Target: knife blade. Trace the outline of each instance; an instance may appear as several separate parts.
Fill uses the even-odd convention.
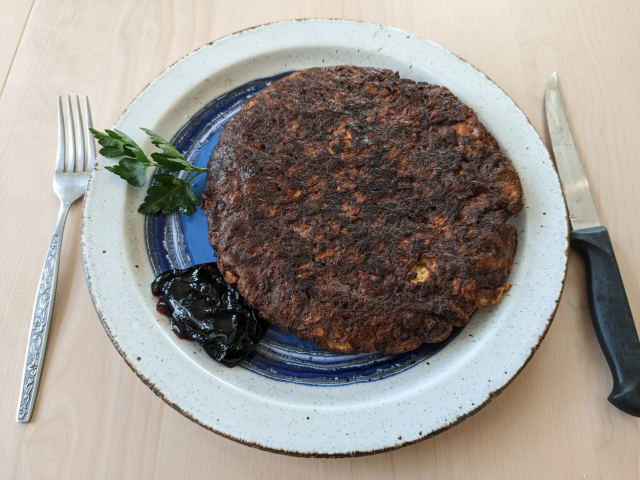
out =
[[[558,79],[555,71],[548,82],[546,90],[545,103],[549,134],[551,139],[553,151],[563,190],[569,211],[571,224],[574,229],[593,227],[601,225],[585,173],[582,166],[568,122],[561,94],[558,85]]]
[[[545,108],[548,128],[557,167],[571,222],[570,245],[582,254],[586,266],[588,303],[595,332],[613,376],[613,388],[608,400],[616,407],[628,414],[640,417],[640,342],[608,232],[601,224],[570,128],[561,95],[556,71],[548,81],[545,94]]]

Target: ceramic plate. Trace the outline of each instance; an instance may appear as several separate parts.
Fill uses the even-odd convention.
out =
[[[336,456],[372,453],[400,447],[439,433],[479,410],[514,378],[536,350],[551,321],[561,294],[566,268],[568,226],[559,181],[547,151],[531,124],[508,96],[478,70],[441,47],[397,29],[352,21],[304,20],[265,25],[224,37],[191,53],[163,72],[132,102],[116,124],[149,151],[152,147],[139,127],[148,127],[169,138],[194,164],[205,166],[223,125],[256,92],[290,72],[317,66],[349,64],[393,69],[406,78],[445,86],[475,111],[516,167],[523,185],[525,211],[511,221],[518,229],[518,249],[509,281],[513,286],[498,305],[481,309],[445,343],[424,346],[410,353],[392,356],[369,354],[353,356],[329,354],[271,327],[255,352],[233,370],[214,362],[196,344],[178,339],[171,331],[168,320],[157,313],[149,285],[157,272],[215,260],[215,254],[207,242],[206,218],[201,210],[189,218],[178,214],[146,216],[136,213],[145,191],[131,187],[102,167],[115,162],[100,157],[84,201],[83,250],[87,278],[95,306],[107,333],[126,362],[149,387],[175,409],[208,429],[239,442],[277,452],[313,456]],[[201,191],[204,181],[201,175],[192,186]]]

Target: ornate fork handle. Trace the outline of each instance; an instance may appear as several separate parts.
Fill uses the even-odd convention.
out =
[[[29,422],[32,413],[40,380],[55,296],[60,256],[60,249],[64,225],[70,205],[62,203],[60,208],[58,216],[42,271],[33,311],[29,342],[27,348],[20,399],[17,416],[17,422]]]

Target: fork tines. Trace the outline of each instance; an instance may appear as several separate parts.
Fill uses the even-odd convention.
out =
[[[58,151],[56,167],[56,171],[67,173],[90,172],[93,170],[95,161],[95,146],[91,137],[86,143],[84,135],[85,129],[83,123],[83,118],[80,105],[79,97],[76,96],[76,118],[75,122],[72,106],[71,96],[67,96],[67,107],[68,127],[67,131],[68,141],[68,145],[66,145],[65,131],[65,125],[62,102],[62,97],[58,95]],[[85,116],[88,129],[93,127],[88,98],[85,96]],[[85,153],[85,143],[88,147]]]

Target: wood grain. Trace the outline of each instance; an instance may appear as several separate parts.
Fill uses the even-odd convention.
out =
[[[640,420],[622,414],[606,401],[612,381],[588,317],[582,261],[572,252],[564,293],[555,321],[536,355],[513,384],[478,414],[437,437],[397,451],[363,458],[331,460],[291,458],[251,449],[212,434],[173,411],[136,378],[112,347],[95,313],[85,283],[79,244],[81,204],[72,207],[62,251],[62,267],[43,379],[33,421],[25,426],[14,421],[30,313],[38,277],[58,205],[51,188],[55,135],[55,95],[71,93],[89,94],[98,128],[112,126],[121,111],[150,80],[184,54],[225,34],[259,24],[292,18],[333,17],[364,20],[394,26],[435,41],[479,67],[515,100],[547,142],[543,113],[543,91],[549,75],[557,69],[572,126],[601,218],[610,231],[634,316],[640,321],[640,192],[640,163],[634,142],[640,129],[640,4],[631,1],[579,0],[526,2],[505,0],[463,1],[392,0],[388,1],[287,0],[283,1],[141,1],[35,0],[29,15],[29,1],[1,0],[0,5],[12,18],[10,29],[0,30],[0,82],[6,82],[0,98],[0,164],[3,174],[0,209],[3,226],[0,242],[0,316],[3,326],[0,341],[0,478],[274,478],[344,479],[487,478],[506,479],[573,478],[640,479]]]
[[[0,54],[0,96],[4,86],[9,72],[17,51],[19,44],[33,5],[34,0],[0,0],[0,10],[3,14],[4,21],[0,30],[0,44],[2,47],[2,54]]]

